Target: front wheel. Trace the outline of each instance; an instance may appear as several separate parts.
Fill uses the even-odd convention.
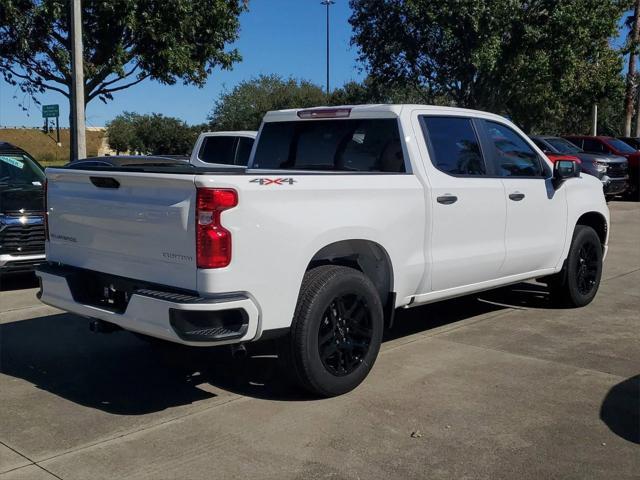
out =
[[[568,257],[563,271],[551,278],[549,282],[552,298],[560,305],[572,307],[580,307],[585,306],[591,302],[597,293],[601,279],[603,250],[600,239],[594,229],[588,226],[577,225],[574,234]]]
[[[293,368],[296,379],[300,385],[315,395],[329,397],[343,394],[357,387],[368,375],[378,355],[383,333],[383,308],[376,288],[364,274],[352,268],[328,265],[315,268],[305,274],[295,312],[290,334],[283,339],[282,351],[287,368]]]

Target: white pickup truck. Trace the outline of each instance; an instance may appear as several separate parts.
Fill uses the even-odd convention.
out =
[[[339,395],[353,389],[368,375],[378,354],[384,327],[391,323],[395,308],[414,306],[537,278],[548,284],[554,298],[574,307],[589,304],[598,289],[609,231],[609,215],[599,180],[581,175],[572,161],[551,162],[519,129],[503,117],[478,111],[416,105],[372,105],[269,112],[265,117],[247,169],[193,168],[47,169],[48,263],[39,270],[43,303],[159,339],[195,346],[235,344],[278,338],[285,358],[301,385],[319,396]]]

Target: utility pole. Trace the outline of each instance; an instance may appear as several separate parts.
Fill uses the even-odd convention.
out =
[[[72,68],[71,117],[71,135],[72,139],[71,152],[71,161],[86,158],[85,113],[85,104],[83,62],[82,23],[81,0],[72,0],[71,23]]]
[[[598,122],[598,106],[597,101],[595,101],[592,108],[592,126],[591,135],[597,136]],[[599,60],[599,53],[600,52],[596,51],[595,62],[596,71],[598,70]]]
[[[637,115],[636,124],[636,128],[635,137],[640,137],[640,78],[638,74],[636,74],[636,80],[637,84],[636,88],[637,106],[636,111]]]
[[[330,43],[329,39],[330,31],[330,6],[336,2],[333,0],[322,0],[321,4],[326,6],[326,90],[327,98],[330,94]]]
[[[638,47],[640,31],[640,0],[635,0],[634,5],[634,19],[629,40],[629,51],[628,70],[626,82],[625,103],[625,115],[624,136],[628,137],[631,136],[631,128],[634,106],[635,75],[636,71],[636,56]]]

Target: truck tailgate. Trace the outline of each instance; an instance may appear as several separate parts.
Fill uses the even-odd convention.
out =
[[[50,240],[47,246],[47,260],[54,262],[190,290],[196,290],[195,207],[196,189],[194,183],[194,175],[140,172],[67,170],[63,169],[48,169],[48,204]]]

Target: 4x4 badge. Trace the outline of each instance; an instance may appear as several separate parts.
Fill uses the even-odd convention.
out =
[[[292,185],[297,181],[293,178],[256,178],[251,180],[250,179],[250,183],[257,183],[261,185],[280,185],[287,184]]]

